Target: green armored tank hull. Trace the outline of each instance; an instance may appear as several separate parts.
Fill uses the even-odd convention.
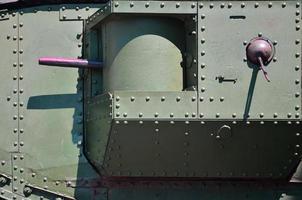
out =
[[[0,6],[0,81],[0,106],[2,113],[0,121],[0,199],[104,199],[108,200],[139,199],[203,199],[207,200],[248,199],[297,200],[302,199],[301,150],[301,1],[150,1],[66,2],[61,1],[29,2],[3,2]]]

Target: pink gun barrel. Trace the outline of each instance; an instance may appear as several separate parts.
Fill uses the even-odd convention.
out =
[[[82,59],[65,58],[53,57],[41,57],[43,58],[39,58],[39,64],[44,65],[45,65],[64,67],[83,68],[101,68],[103,63],[99,61],[94,61]]]

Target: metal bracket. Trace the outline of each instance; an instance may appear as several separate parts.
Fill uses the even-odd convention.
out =
[[[7,20],[9,20],[9,17],[8,10],[6,9],[2,10],[0,10],[0,21]]]

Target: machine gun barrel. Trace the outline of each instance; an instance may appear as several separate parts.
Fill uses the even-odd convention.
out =
[[[39,64],[41,65],[45,65],[63,67],[82,68],[92,68],[97,69],[102,68],[103,64],[103,63],[99,61],[95,61],[83,59],[66,58],[54,57],[41,57],[43,58],[39,58]]]

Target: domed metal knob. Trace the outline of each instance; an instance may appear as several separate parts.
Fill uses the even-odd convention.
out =
[[[271,41],[265,38],[261,37],[257,37],[257,38],[252,39],[248,45],[247,44],[246,51],[247,58],[251,63],[259,65],[262,63],[259,63],[259,58],[261,58],[263,62],[264,65],[268,64],[272,59],[274,55],[275,51],[274,47]]]
[[[263,73],[265,78],[269,83],[270,81],[268,77],[268,73],[265,71],[264,66],[265,65],[267,65],[272,59],[275,53],[275,49],[271,41],[266,38],[262,37],[258,37],[253,39],[252,39],[248,45],[247,44],[246,51],[247,59],[252,63],[258,65],[260,69]]]

